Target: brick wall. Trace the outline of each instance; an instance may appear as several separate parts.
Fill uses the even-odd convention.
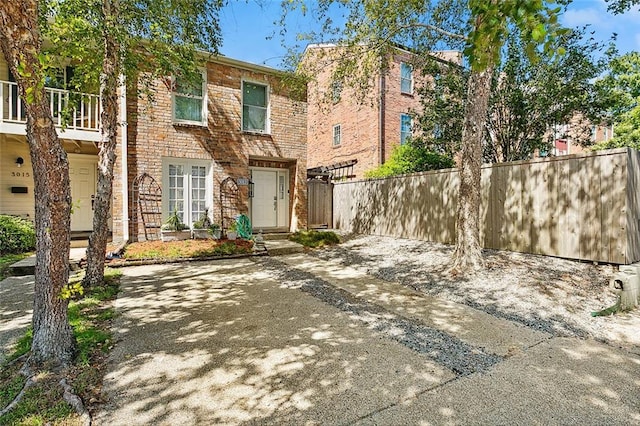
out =
[[[400,93],[400,71],[402,62],[411,63],[413,59],[409,52],[398,51],[390,58],[387,71],[381,80],[382,72],[372,76],[367,83],[370,89],[363,102],[358,101],[359,97],[353,90],[345,86],[339,101],[335,104],[331,98],[333,74],[338,60],[337,48],[329,46],[317,46],[308,48],[303,66],[313,77],[308,86],[308,167],[326,166],[347,160],[358,159],[353,171],[357,178],[362,178],[365,172],[378,166],[389,158],[394,147],[400,143],[401,114],[419,113],[421,109],[420,100],[415,88],[427,81],[418,71],[414,71],[414,91],[410,94]],[[342,142],[338,147],[333,145],[333,126],[341,124]],[[443,52],[437,54],[445,59],[459,61],[458,52]],[[384,84],[384,107],[381,122],[380,117],[380,94]],[[379,136],[383,128],[383,139]]]
[[[308,119],[307,123],[308,145],[308,168],[327,166],[339,162],[357,159],[358,161],[354,168],[354,173],[359,176],[366,170],[376,167],[379,162],[379,134],[378,117],[379,81],[375,76],[368,84],[373,88],[361,104],[357,99],[358,95],[347,83],[342,87],[338,103],[332,99],[332,76],[335,66],[335,57],[327,55],[323,47],[320,52],[311,51],[306,60],[309,67],[308,72],[314,76],[308,86]],[[341,125],[341,144],[336,146],[333,142],[333,129],[335,125]]]
[[[385,113],[384,155],[385,161],[389,159],[394,148],[400,144],[401,122],[401,114],[407,114],[411,115],[422,111],[420,98],[417,92],[418,87],[426,80],[420,76],[420,72],[416,70],[413,72],[414,84],[412,93],[401,93],[401,63],[411,64],[412,59],[408,53],[399,53],[392,56],[394,57],[389,63],[389,70],[386,78],[385,88]]]
[[[249,176],[250,159],[265,159],[286,164],[291,174],[289,215],[292,229],[306,228],[306,102],[294,99],[287,91],[286,86],[279,76],[266,70],[245,68],[235,64],[209,62],[206,67],[207,83],[207,126],[184,125],[172,123],[172,95],[164,81],[158,80],[152,83],[153,98],[151,103],[144,95],[137,96],[129,89],[127,105],[128,127],[128,167],[129,185],[140,174],[147,173],[162,185],[162,158],[167,157],[212,161],[213,179],[213,206],[210,206],[215,221],[220,222],[220,184],[226,177],[245,178]],[[270,135],[253,134],[241,131],[242,103],[242,80],[247,80],[269,85],[269,101]],[[249,213],[248,186],[240,186],[240,200],[239,211]],[[131,236],[136,235],[142,231],[131,224]],[[135,207],[135,200],[129,198],[130,209]],[[114,223],[117,211],[114,199]]]

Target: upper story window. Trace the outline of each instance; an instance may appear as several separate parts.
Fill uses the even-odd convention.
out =
[[[341,98],[342,88],[342,82],[340,81],[333,81],[331,86],[332,94],[332,102],[335,104],[339,102]]]
[[[243,107],[242,130],[252,132],[269,133],[268,122],[268,86],[256,83],[248,82],[243,82]]]
[[[401,93],[409,94],[413,94],[413,76],[412,69],[411,65],[405,63],[401,63]]]
[[[341,145],[341,125],[338,124],[333,126],[333,146],[337,146]]]
[[[173,107],[173,118],[175,122],[198,124],[202,125],[205,121],[206,103],[206,75],[204,70],[195,81],[189,80],[183,77],[174,77]]]
[[[412,119],[410,115],[406,114],[401,114],[401,120],[400,143],[405,144],[407,140],[411,135],[412,131]]]

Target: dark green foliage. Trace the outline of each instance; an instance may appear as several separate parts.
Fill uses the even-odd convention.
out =
[[[181,217],[175,210],[167,219],[163,225],[161,229],[167,231],[181,231],[189,228],[187,225],[183,223]]]
[[[614,125],[614,138],[608,141],[604,141],[593,147],[597,150],[623,147],[640,148],[640,52],[632,52],[619,56],[617,50],[611,49],[607,52],[609,56],[608,73],[596,83],[600,92],[606,99],[609,115]]]
[[[0,254],[13,253],[22,253],[34,250],[36,241],[34,225],[31,221],[17,217],[5,215],[0,215]]]
[[[428,55],[419,64],[423,77],[427,80],[432,79],[431,84],[419,85],[418,90],[424,112],[416,117],[421,133],[411,142],[423,145],[430,150],[444,155],[452,159],[459,150],[462,139],[463,118],[465,111],[465,101],[467,89],[467,82],[468,72],[456,64],[445,64]]]
[[[484,146],[484,161],[489,162],[517,161],[532,158],[536,150],[549,152],[555,139],[570,137],[574,143],[585,145],[590,143],[590,127],[585,123],[579,123],[576,119],[577,114],[596,123],[600,122],[603,112],[594,82],[600,73],[601,65],[594,58],[604,46],[588,38],[583,30],[573,30],[554,39],[555,50],[563,50],[564,54],[556,57],[541,53],[537,61],[522,54],[527,45],[522,39],[527,36],[515,30],[507,42],[504,60],[498,65],[494,74]],[[548,130],[572,122],[568,134]]]
[[[373,178],[378,178],[425,171],[454,167],[454,161],[449,155],[437,153],[428,149],[419,141],[410,141],[406,144],[397,146],[393,151],[390,158],[382,165],[375,169],[366,172],[364,177]]]
[[[576,143],[587,144],[591,141],[588,129],[575,126],[570,135],[549,133],[550,128],[570,122],[577,112],[593,122],[601,122],[608,100],[601,96],[603,91],[594,83],[604,63],[592,59],[604,46],[585,37],[584,31],[575,30],[554,39],[555,50],[564,49],[564,55],[552,56],[541,52],[535,61],[525,54],[526,42],[522,40],[526,35],[514,29],[508,38],[501,62],[495,65],[483,144],[483,160],[490,163],[531,159],[536,150],[549,151],[554,138],[565,138],[569,135]],[[433,83],[424,86],[419,92],[424,111],[418,118],[424,144],[434,151],[452,155],[459,149],[462,137],[466,83],[468,73],[459,66],[449,65],[428,58],[422,65],[424,76],[433,75]]]
[[[640,0],[604,0],[609,4],[607,9],[615,14],[621,14],[629,10],[634,6],[640,5]]]
[[[309,231],[299,231],[293,234],[289,238],[290,240],[298,243],[304,246],[313,248],[331,245],[340,244],[340,239],[333,231],[319,231],[311,230]]]

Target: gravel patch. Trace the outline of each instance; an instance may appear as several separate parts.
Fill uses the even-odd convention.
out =
[[[544,256],[503,251],[487,250],[483,251],[487,268],[473,277],[452,277],[447,271],[454,247],[437,243],[376,236],[351,236],[341,245],[311,252],[323,260],[336,260],[343,264],[358,269],[383,280],[398,282],[419,291],[479,309],[492,315],[514,321],[556,336],[569,336],[595,339],[619,346],[633,346],[640,351],[640,314],[638,310],[607,317],[591,317],[590,313],[613,305],[616,301],[615,294],[607,288],[609,281],[617,271],[617,265],[603,265]]]
[[[379,306],[361,299],[346,291],[335,287],[329,283],[307,272],[291,268],[284,263],[272,258],[264,258],[255,261],[285,286],[292,288],[299,288],[326,303],[350,314],[355,318],[367,324],[370,328],[395,341],[417,352],[425,355],[451,370],[459,376],[465,376],[473,373],[485,371],[503,359],[497,355],[485,353],[481,348],[477,348],[443,332],[429,327],[416,321],[399,316]]]

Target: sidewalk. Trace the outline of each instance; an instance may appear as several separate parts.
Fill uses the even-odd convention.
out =
[[[13,276],[26,276],[34,274],[36,260],[36,256],[34,253],[33,255],[14,263],[10,265],[10,269]],[[86,247],[72,247],[70,250],[70,255],[69,260],[70,264],[78,264],[82,258],[86,257]]]
[[[116,303],[119,314],[114,325],[117,343],[112,353],[104,385],[106,403],[95,424],[114,425],[147,424],[379,424],[582,424],[640,424],[640,404],[638,400],[639,356],[590,340],[554,337],[457,304],[422,296],[396,284],[380,281],[362,273],[298,254],[277,259],[263,258],[194,263],[189,265],[157,265],[124,269],[122,291]],[[478,362],[463,366],[469,358]]]
[[[34,288],[34,276],[29,276],[9,277],[4,280],[0,281],[0,365],[5,359],[11,353],[13,346],[19,338],[23,336],[31,321],[33,310]]]

